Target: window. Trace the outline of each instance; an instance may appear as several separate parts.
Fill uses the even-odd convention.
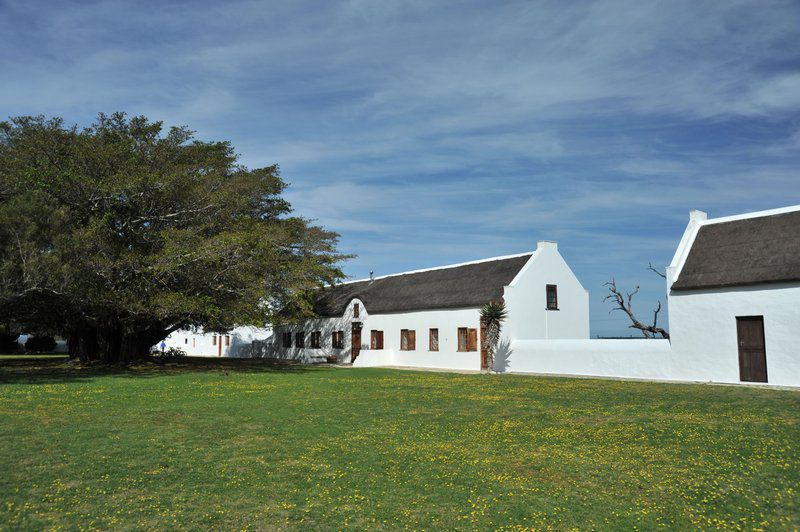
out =
[[[342,349],[344,345],[344,331],[333,331],[332,334],[332,347],[338,349]]]
[[[400,349],[406,351],[413,351],[416,349],[415,342],[415,331],[403,329],[401,332],[401,344]]]
[[[193,347],[196,347],[196,340],[195,338],[191,339],[193,340]]]
[[[304,348],[305,347],[305,343],[304,341],[305,337],[304,332],[297,332],[295,335],[295,343],[296,347],[300,348]]]
[[[552,285],[548,284],[546,287],[546,298],[547,310],[558,310],[557,285]]]
[[[384,332],[377,330],[372,330],[370,337],[370,348],[375,350],[379,350],[384,348]]]
[[[216,346],[217,342],[217,337],[216,335],[212,335],[212,345],[215,346]]]
[[[321,332],[319,331],[315,331],[311,333],[310,340],[310,347],[316,349],[322,348],[321,347]]]
[[[290,332],[284,332],[283,335],[283,347],[286,348],[291,348],[292,346],[292,333]]]
[[[353,308],[353,312],[354,318],[359,318],[360,314],[360,307],[359,303],[354,303]]]
[[[226,335],[225,338],[225,347],[230,346],[230,335]]]
[[[463,327],[465,328],[458,328],[458,351],[477,351],[477,329]]]
[[[188,338],[185,338],[185,344],[188,344]]]
[[[439,341],[438,328],[430,328],[429,331],[429,351],[439,351]]]

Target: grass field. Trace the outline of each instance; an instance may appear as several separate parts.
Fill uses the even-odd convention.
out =
[[[397,370],[289,367],[275,369],[264,365],[141,367],[118,371],[73,368],[59,359],[0,359],[0,527],[8,529],[75,528],[368,528],[600,528],[708,527],[797,529],[800,524],[800,392],[736,387],[640,383],[600,380],[410,372]]]

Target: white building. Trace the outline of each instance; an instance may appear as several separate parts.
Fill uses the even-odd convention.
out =
[[[505,300],[508,316],[504,324],[499,356],[515,339],[576,339],[589,337],[589,317],[588,294],[563,259],[554,242],[540,242],[535,251],[521,254],[410,272],[339,284],[323,290],[316,306],[318,318],[275,328],[273,356],[313,362],[335,357],[338,362],[353,362],[355,366],[386,365],[475,370],[487,367],[479,310],[487,302]]]
[[[267,356],[271,343],[272,330],[268,327],[263,328],[248,326],[239,326],[225,334],[211,333],[206,333],[200,328],[195,330],[189,329],[175,331],[164,340],[165,349],[176,348],[182,350],[189,356],[252,358]],[[156,349],[160,350],[162,346],[158,345]]]
[[[800,205],[791,207],[708,220],[705,212],[692,211],[689,223],[667,272],[669,311],[672,356],[681,362],[681,367],[674,370],[674,374],[721,382],[766,382],[777,385],[800,386]]]

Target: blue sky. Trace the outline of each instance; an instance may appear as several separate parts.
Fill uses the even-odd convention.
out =
[[[0,117],[28,114],[60,115],[70,122],[88,124],[97,113],[119,110],[192,127],[202,139],[231,139],[248,167],[279,163],[290,186],[287,195],[299,213],[341,233],[341,250],[359,255],[344,270],[355,277],[427,267],[534,249],[537,239],[554,239],[591,296],[592,334],[629,334],[624,317],[609,315],[602,283],[614,275],[621,286],[643,285],[635,307],[644,315],[664,292],[664,282],[645,268],[668,263],[693,207],[717,216],[800,203],[800,3],[759,1],[459,2],[374,1],[316,2],[5,2],[0,0]]]

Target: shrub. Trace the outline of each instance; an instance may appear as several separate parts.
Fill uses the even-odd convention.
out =
[[[55,340],[52,336],[41,335],[39,336],[30,336],[25,343],[25,349],[30,352],[51,352],[55,350],[57,344]]]

